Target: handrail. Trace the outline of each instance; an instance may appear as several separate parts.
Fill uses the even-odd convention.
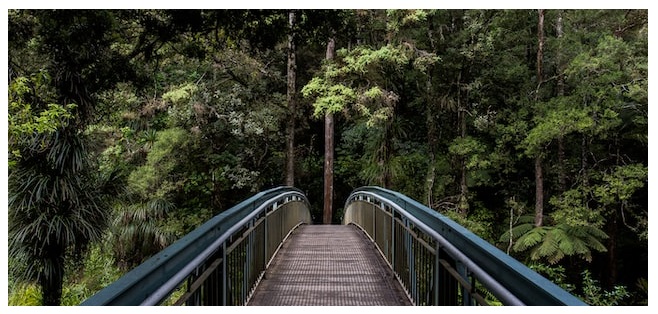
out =
[[[306,197],[300,190],[290,187],[277,187],[257,194],[212,218],[208,221],[182,238],[175,242],[91,297],[84,301],[81,305],[150,305],[160,303],[171,291],[172,286],[177,286],[205,257],[217,249],[217,243],[221,244],[225,240],[236,230],[241,228],[271,205],[281,201],[303,201],[308,206],[308,201]]]
[[[415,226],[434,238],[446,251],[454,259],[464,264],[481,283],[495,295],[507,304],[548,305],[587,305],[582,301],[513,258],[450,219],[406,196],[400,193],[378,187],[369,186],[355,189],[346,202],[345,206],[346,210],[351,202],[360,201],[359,195],[375,198],[393,208],[397,212],[413,222]]]

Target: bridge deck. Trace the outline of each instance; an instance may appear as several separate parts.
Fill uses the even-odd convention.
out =
[[[358,228],[350,225],[303,225],[298,228],[284,244],[273,261],[248,304],[254,306],[276,305],[281,306],[359,306],[410,305],[409,300],[392,272],[374,246]]]

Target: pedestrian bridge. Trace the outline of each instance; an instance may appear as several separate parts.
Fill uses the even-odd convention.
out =
[[[582,301],[453,221],[402,194],[377,187],[365,187],[355,190],[345,202],[343,225],[312,225],[308,200],[300,190],[289,187],[279,187],[259,193],[211,219],[85,301],[80,305],[252,305],[313,306],[442,305],[585,305]]]

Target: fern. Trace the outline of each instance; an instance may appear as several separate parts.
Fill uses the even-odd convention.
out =
[[[524,234],[520,237],[514,245],[513,248],[516,251],[524,251],[535,246],[543,241],[546,233],[546,229],[542,227],[535,227]]]
[[[543,257],[547,258],[550,263],[553,264],[560,260],[565,255],[565,251],[561,249],[564,237],[564,235],[559,229],[553,228],[539,228],[546,230],[543,240],[537,247],[533,249],[531,253],[531,257],[535,260],[539,259]]]
[[[592,260],[592,251],[605,252],[607,248],[600,242],[608,236],[601,230],[593,226],[573,225],[565,223],[560,223],[554,226],[547,226],[535,227],[532,223],[531,216],[522,216],[519,220],[520,223],[512,229],[512,235],[513,239],[519,235],[513,247],[513,251],[520,252],[529,251],[531,260],[544,260],[551,264],[556,264],[562,259],[567,256],[577,256],[589,262]],[[508,231],[501,236],[499,240],[505,242],[509,241],[510,236]]]

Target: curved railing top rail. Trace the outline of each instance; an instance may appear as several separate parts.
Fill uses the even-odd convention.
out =
[[[439,234],[498,282],[525,304],[556,305],[588,305],[582,301],[526,266],[457,223],[441,214],[400,193],[378,187],[368,186],[359,188],[353,191],[348,202],[361,192],[373,194],[390,201],[406,211],[427,227]]]
[[[290,195],[295,194],[299,196],[308,204],[306,196],[298,189],[291,187],[278,187],[258,193],[233,207],[215,216],[199,227],[186,235],[152,257],[126,274],[110,285],[84,301],[81,305],[113,305],[140,304],[150,295],[182,270],[219,238],[225,237],[226,233],[236,226],[239,222],[253,214],[253,212],[264,204],[276,202]]]

